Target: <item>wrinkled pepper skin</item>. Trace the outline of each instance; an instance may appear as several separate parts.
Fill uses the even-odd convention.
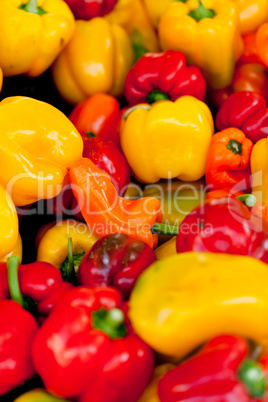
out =
[[[240,200],[229,197],[230,198],[212,199],[207,200],[204,205],[198,207],[188,214],[179,229],[179,233],[177,237],[177,252],[181,253],[190,251],[201,252],[223,253],[245,255],[254,257],[268,263],[268,254],[265,246],[268,236],[268,227],[259,220],[253,220],[249,210]]]
[[[46,388],[56,395],[68,398],[75,396],[82,402],[105,402],[109,396],[109,402],[136,402],[150,381],[153,374],[153,353],[148,346],[134,334],[131,329],[127,329],[123,322],[124,318],[120,309],[122,302],[121,294],[115,289],[109,288],[93,288],[81,287],[70,291],[65,294],[50,317],[45,322],[39,331],[33,342],[32,354],[35,367],[45,384]],[[97,325],[96,317],[102,311],[106,314],[116,308],[121,322],[116,324],[123,325],[124,333],[116,333],[112,339],[105,329],[101,330],[102,317]],[[62,345],[59,351],[58,342]]]
[[[77,20],[74,34],[71,40],[64,50],[59,56],[55,62],[52,69],[52,73],[55,85],[62,97],[68,102],[74,104],[79,103],[95,93],[102,92],[117,96],[122,93],[126,76],[134,60],[133,52],[130,40],[126,32],[121,26],[109,23],[101,17],[96,17],[89,21]]]
[[[252,150],[250,165],[251,163],[252,185],[252,192],[256,198],[257,202],[264,202],[268,205],[268,138],[263,138],[255,144]]]
[[[231,95],[218,112],[216,118],[216,126],[219,131],[229,127],[236,127],[243,131],[246,137],[250,139],[254,143],[263,138],[266,138],[268,134],[268,109],[266,106],[266,101],[259,93],[246,91],[241,91]]]
[[[179,254],[157,262],[153,264],[142,273],[135,285],[131,294],[128,313],[135,332],[146,342],[157,351],[164,354],[182,358],[206,341],[215,336],[227,333],[238,335],[258,341],[263,341],[267,339],[268,329],[263,323],[267,322],[268,316],[268,273],[266,264],[256,259],[250,257],[222,254],[189,252]]]
[[[87,133],[91,133],[105,141],[111,141],[119,147],[120,141],[117,128],[120,117],[120,106],[118,100],[110,95],[102,93],[97,93],[79,104],[75,107],[69,117],[71,121],[80,133],[83,138],[88,138]]]
[[[83,143],[80,135],[65,115],[51,105],[31,98],[21,97],[11,97],[3,100],[0,104],[1,143],[0,152],[0,182],[8,191],[16,206],[30,205],[40,199],[51,198],[57,195],[61,190],[68,168],[74,164],[82,156]]]
[[[72,237],[73,254],[85,253],[89,249],[90,249],[98,239],[98,237],[92,233],[85,223],[70,219],[62,220],[56,222],[52,227],[49,223],[42,232],[42,236],[39,242],[37,250],[37,261],[43,261],[51,264],[59,268],[60,268],[63,263],[68,256],[68,239]]]
[[[116,146],[116,145],[111,142],[106,142],[101,139],[97,137],[93,138],[87,138],[83,139],[84,147],[83,153],[83,157],[88,158],[100,169],[108,173],[115,187],[118,194],[123,196],[126,191],[130,181],[130,170],[126,159]]]
[[[13,401],[16,402],[68,402],[68,401],[57,397],[50,394],[45,391],[46,390],[40,389],[33,389],[21,395]]]
[[[265,390],[265,383],[266,381],[262,365],[254,360],[246,360],[249,353],[249,346],[247,341],[242,338],[231,335],[222,335],[212,339],[196,354],[175,368],[171,370],[162,377],[158,384],[158,390],[160,401],[169,402],[185,401],[186,402],[194,401],[219,402],[223,401],[240,402],[250,402],[259,401],[252,394],[252,390],[248,389],[246,382],[238,375],[243,364],[249,361],[253,362],[263,373],[263,383],[256,393],[262,394],[260,400],[268,400]],[[255,384],[259,385],[255,378]]]
[[[35,372],[31,357],[31,348],[33,339],[37,332],[38,326],[35,320],[30,313],[23,309],[18,303],[11,300],[0,300],[0,313],[1,317],[0,326],[1,339],[0,358],[0,395],[4,395],[8,392],[33,376]]]
[[[246,192],[251,190],[250,169],[250,157],[253,146],[252,141],[246,137],[242,131],[234,127],[230,127],[217,133],[213,136],[206,163],[206,182],[210,190],[221,189],[225,187],[234,187],[238,190]]]
[[[64,0],[69,6],[77,19],[81,19],[88,20],[95,17],[101,17],[109,13],[114,7],[118,0]]]
[[[231,83],[236,62],[242,54],[243,46],[242,39],[239,30],[239,17],[236,8],[232,3],[221,0],[203,1],[204,6],[208,9],[212,9],[215,13],[214,18],[204,18],[199,21],[197,21],[188,14],[192,11],[197,9],[200,2],[189,0],[185,2],[176,1],[171,3],[166,9],[160,21],[159,28],[159,33],[160,43],[163,50],[168,49],[182,51],[187,57],[188,63],[196,65],[200,67],[210,87],[214,89],[220,89],[226,87]]]
[[[0,66],[3,70],[4,76],[10,76],[22,74],[26,74],[32,77],[38,76],[48,69],[53,62],[72,37],[75,26],[74,17],[71,11],[64,1],[58,0],[44,0],[38,1],[38,5],[45,13],[40,12],[40,8],[37,12],[27,12],[19,7],[24,6],[29,2],[22,0],[0,0],[0,21],[2,34],[0,40]]]
[[[214,129],[212,116],[210,111],[204,103],[190,96],[184,96],[173,102],[167,100],[165,101],[157,102],[151,106],[147,105],[145,110],[144,105],[138,106],[128,115],[121,131],[121,144],[123,152],[134,175],[138,180],[147,183],[153,183],[158,181],[162,178],[177,178],[183,181],[195,181],[200,179],[204,175],[207,155]]]
[[[9,195],[6,191],[2,185],[0,185],[0,207],[1,205],[0,212],[0,242],[1,246],[0,251],[0,261],[6,258],[6,255],[13,251],[16,246],[18,239],[19,235],[18,222],[18,218],[15,206]]]
[[[70,180],[72,189],[83,216],[91,231],[96,234],[100,238],[108,234],[117,233],[122,233],[135,239],[143,241],[153,248],[157,239],[157,235],[152,235],[151,228],[155,222],[161,222],[162,218],[162,213],[160,209],[161,203],[159,200],[153,197],[145,197],[133,200],[126,199],[119,196],[109,176],[103,171],[99,169],[88,158],[83,158],[70,169]]]
[[[118,289],[127,300],[139,275],[150,265],[156,261],[156,256],[154,251],[145,243],[141,241],[134,240],[123,234],[111,234],[104,237],[96,242],[92,248],[85,255],[78,270],[78,282],[80,285],[93,287],[102,286],[112,286]]]
[[[152,103],[159,100],[168,99],[174,101],[184,95],[190,95],[202,101],[205,99],[206,83],[200,69],[195,66],[187,66],[186,62],[186,58],[183,53],[170,50],[160,53],[148,53],[141,57],[127,75],[124,90],[124,94],[129,104],[133,105],[141,103]]]
[[[120,25],[128,32],[134,52],[135,61],[144,54],[148,52],[155,52],[159,51],[158,37],[152,25],[142,0],[118,0],[117,4],[109,14],[104,17],[111,23]]]

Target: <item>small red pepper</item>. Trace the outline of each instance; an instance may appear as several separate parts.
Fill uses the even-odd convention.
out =
[[[57,395],[68,398],[77,397],[79,402],[106,402],[136,402],[139,398],[152,377],[154,359],[152,350],[126,326],[124,315],[121,309],[122,301],[121,295],[116,289],[108,288],[94,288],[80,287],[69,291],[63,296],[53,312],[40,329],[33,342],[32,355],[35,368],[49,391]]]
[[[203,347],[200,352],[167,373],[160,380],[158,384],[158,389],[159,397],[161,402],[175,402],[179,401],[192,402],[194,401],[199,402],[240,402],[267,401],[267,380],[265,374],[265,368],[261,363],[266,361],[258,362],[248,357],[249,351],[249,346],[247,341],[241,338],[230,335],[223,335],[214,338]]]
[[[233,94],[228,98],[217,114],[216,119],[216,126],[219,131],[229,127],[235,127],[242,130],[247,138],[248,138],[254,143],[263,138],[266,138],[268,134],[268,110],[265,99],[259,94],[255,92],[242,91]]]
[[[1,300],[0,303],[0,365],[0,395],[3,395],[10,391],[32,377],[35,373],[31,357],[31,349],[33,340],[38,330],[38,326],[32,315],[28,312],[18,303],[12,300]]]
[[[148,53],[141,57],[129,72],[126,79],[124,91],[125,96],[129,103],[133,105],[146,102],[150,104],[156,101],[168,99],[174,101],[180,97],[186,95],[193,96],[203,101],[205,97],[206,89],[206,83],[201,71],[197,66],[187,66],[186,61],[186,57],[182,52],[169,50],[162,53]]]
[[[90,138],[83,138],[84,146],[83,153],[83,157],[89,158],[98,168],[108,173],[109,174],[118,194],[123,196],[127,189],[128,185],[130,181],[130,170],[126,159],[122,153],[119,150],[111,141],[107,142],[98,137],[93,136]]]
[[[138,240],[134,240],[123,234],[111,234],[104,237],[96,242],[90,250],[88,250],[82,260],[78,273],[78,280],[79,284],[93,287],[100,286],[112,286],[118,289],[123,294],[126,299],[129,298],[131,292],[138,277],[141,273],[145,269],[156,260],[155,252],[145,243]]]
[[[121,116],[119,103],[115,98],[110,95],[102,93],[98,93],[83,101],[76,106],[70,115],[69,118],[80,133],[83,138],[88,138],[88,134],[93,134],[105,141],[111,141],[115,143],[115,145],[119,147],[120,143],[120,139],[118,129],[119,120],[121,120]]]
[[[77,19],[81,19],[88,20],[92,18],[105,15],[112,11],[118,0],[64,0],[69,6]]]
[[[232,127],[224,130],[214,135],[208,152],[205,175],[206,181],[210,189],[220,189],[224,187],[234,187],[238,190],[243,191],[250,191],[251,187],[250,174],[250,157],[253,146],[252,141],[246,137],[244,133],[240,130]]]
[[[268,239],[268,226],[260,219],[252,217],[250,211],[240,200],[230,197],[229,198],[211,199],[207,200],[204,204],[197,207],[186,216],[180,227],[176,242],[177,248],[177,252],[186,252],[190,251],[201,252],[208,252],[246,255],[254,257],[268,263],[268,251],[265,245]]]

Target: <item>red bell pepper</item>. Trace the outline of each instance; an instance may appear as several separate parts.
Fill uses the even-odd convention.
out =
[[[78,273],[78,283],[82,285],[90,286],[94,287],[99,286],[113,286],[120,290],[127,300],[139,275],[145,269],[156,260],[155,252],[145,243],[138,240],[134,240],[123,234],[112,234],[103,237],[95,243],[91,249],[87,251],[80,265]]]
[[[118,194],[123,196],[127,189],[128,185],[130,181],[130,170],[126,159],[124,156],[112,142],[105,142],[101,139],[97,137],[83,138],[84,146],[83,153],[83,157],[89,158],[98,168],[108,173],[115,187]]]
[[[54,311],[39,330],[33,342],[32,355],[35,368],[49,391],[59,396],[68,397],[78,397],[79,402],[133,402],[137,401],[152,377],[154,360],[152,350],[124,324],[124,315],[121,309],[122,299],[120,294],[116,289],[108,288],[94,288],[80,287],[69,291],[62,298]]]
[[[219,131],[229,127],[236,127],[242,130],[248,139],[249,138],[254,143],[263,138],[266,138],[268,134],[268,110],[265,99],[258,93],[246,91],[242,91],[233,94],[228,98],[217,114],[216,119],[216,126]]]
[[[268,225],[260,219],[252,216],[249,210],[240,200],[229,197],[230,198],[210,199],[190,212],[183,221],[180,227],[176,243],[178,252],[186,252],[190,251],[224,253],[231,254],[246,255],[254,257],[268,263],[268,251],[264,244],[268,239]]]
[[[37,332],[38,326],[32,315],[28,312],[18,303],[12,300],[1,300],[0,303],[0,365],[0,395],[4,395],[8,392],[33,376],[35,372],[31,357],[31,348],[33,339]]]
[[[64,0],[69,6],[77,19],[82,19],[87,20],[96,17],[105,15],[112,11],[118,0]]]
[[[245,135],[241,130],[231,127],[214,135],[209,149],[206,164],[205,178],[210,190],[220,189],[224,187],[235,187],[236,190],[247,191],[251,191],[250,168],[250,157],[253,146],[252,141],[245,137]]]
[[[258,53],[256,39],[256,32],[248,34],[247,34],[242,37],[244,46],[243,53],[239,60],[238,60],[237,64],[241,65],[243,64],[256,63],[262,65],[264,65]]]
[[[206,89],[206,83],[201,71],[197,66],[187,66],[186,61],[186,57],[182,52],[169,50],[162,53],[148,53],[141,57],[129,72],[125,83],[124,94],[130,105],[146,102],[150,104],[159,100],[170,99],[173,101],[184,95],[191,95],[203,101],[205,97]]]
[[[83,138],[88,138],[88,134],[91,133],[105,141],[113,141],[118,147],[120,143],[120,139],[118,129],[118,123],[121,118],[119,102],[113,97],[107,94],[98,93],[83,101],[76,106],[70,115],[69,118],[80,133]]]
[[[159,397],[161,402],[175,402],[179,401],[196,402],[241,402],[268,401],[267,388],[267,380],[265,374],[265,368],[268,368],[264,358],[260,363],[248,357],[249,351],[249,346],[247,341],[241,338],[230,335],[223,335],[214,338],[203,347],[200,352],[167,373],[161,378],[158,384],[158,389]]]

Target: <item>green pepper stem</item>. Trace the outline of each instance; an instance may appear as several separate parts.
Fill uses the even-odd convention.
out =
[[[160,223],[155,223],[152,227],[151,231],[155,234],[162,234],[174,236],[178,235],[179,227],[177,226],[173,226]]]
[[[157,90],[153,90],[147,97],[147,101],[150,105],[151,104],[158,101],[167,100],[169,99],[169,96],[161,91],[156,89]]]
[[[256,197],[252,194],[242,194],[242,195],[235,197],[238,199],[243,202],[246,206],[251,207],[253,207],[255,205],[256,201]]]
[[[237,140],[231,139],[230,140],[227,145],[227,149],[231,150],[234,154],[238,154],[241,155],[242,153],[242,143],[238,142]]]
[[[86,134],[88,138],[93,138],[97,137],[96,133],[95,135],[94,132],[90,131],[87,131]]]
[[[112,339],[125,337],[127,331],[126,327],[124,323],[124,318],[125,320],[124,314],[120,309],[114,308],[110,310],[105,309],[102,306],[99,310],[92,312],[93,328],[102,330],[104,332]]]
[[[28,3],[24,4],[23,4],[18,8],[25,11],[27,11],[26,12],[35,14],[42,15],[46,14],[47,12],[37,5],[37,1],[39,0],[29,0]]]
[[[214,10],[212,9],[208,9],[206,8],[201,0],[197,0],[199,1],[199,7],[196,8],[196,9],[189,12],[188,15],[194,19],[198,22],[203,19],[208,18],[213,18],[216,14]]]
[[[20,258],[17,256],[13,256],[8,259],[7,265],[8,275],[8,282],[11,299],[17,302],[22,306],[24,305],[23,298],[23,297],[20,290],[19,284],[18,273],[18,269],[20,262]]]
[[[74,264],[73,251],[72,238],[69,238],[68,241],[68,276],[72,278],[74,275]]]
[[[267,385],[267,381],[263,370],[260,364],[251,359],[246,359],[242,364],[239,370],[238,375],[240,379],[245,385],[251,397],[256,398],[262,398],[264,397]]]

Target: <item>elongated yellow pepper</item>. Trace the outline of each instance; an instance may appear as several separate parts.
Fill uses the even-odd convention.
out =
[[[135,332],[158,352],[173,356],[183,357],[200,345],[215,336],[224,333],[237,334],[261,342],[268,339],[268,271],[266,264],[251,257],[222,254],[188,252],[176,255],[157,262],[150,266],[139,278],[131,295],[130,302],[129,316]]]
[[[201,178],[205,172],[206,159],[212,136],[214,132],[213,120],[209,108],[202,102],[190,96],[184,96],[174,102],[166,100],[154,103],[152,106],[146,105],[141,106],[137,105],[133,111],[129,113],[121,132],[121,146],[129,164],[135,176],[140,180],[147,183],[152,183],[156,182],[162,178],[177,178],[184,181],[195,181]]]
[[[14,205],[10,197],[3,187],[0,184],[0,261],[6,260],[6,256],[14,250],[16,246],[19,241],[18,236],[19,238],[18,227],[18,218],[16,210]],[[15,249],[18,251],[20,249]]]
[[[266,138],[260,140],[254,145],[252,150],[250,163],[251,167],[252,179],[252,192],[256,198],[257,202],[265,202],[268,206],[268,139]]]
[[[104,92],[113,95],[120,95],[123,90],[125,79],[128,72],[134,61],[134,57],[130,39],[127,33],[121,26],[110,23],[103,18],[96,17],[88,21],[77,20],[75,31],[73,38],[57,59],[53,67],[52,71],[55,84],[62,97],[67,101],[71,103],[77,103],[98,92]]]
[[[71,38],[74,31],[74,17],[71,11],[65,2],[61,0],[42,0],[38,1],[38,7],[36,0],[0,0],[0,24],[1,28],[0,45],[0,66],[3,70],[4,76],[11,76],[21,74],[26,74],[33,77],[40,75],[50,66]]]
[[[18,206],[28,205],[40,199],[53,198],[61,191],[68,168],[82,157],[83,142],[80,135],[73,125],[65,115],[51,105],[27,97],[11,97],[3,100],[0,104],[0,124],[1,130],[0,153],[0,183],[6,188],[14,202]]]
[[[239,16],[235,4],[224,0],[205,0],[201,3],[196,0],[188,0],[186,3],[178,1],[171,3],[166,9],[160,20],[159,31],[160,44],[164,50],[169,49],[182,51],[187,55],[187,61],[191,64],[195,64],[201,68],[210,86],[214,89],[219,89],[227,86],[231,83],[233,75],[236,60],[240,57],[243,49],[242,41],[239,29]],[[207,16],[202,18],[200,15],[200,10]]]

